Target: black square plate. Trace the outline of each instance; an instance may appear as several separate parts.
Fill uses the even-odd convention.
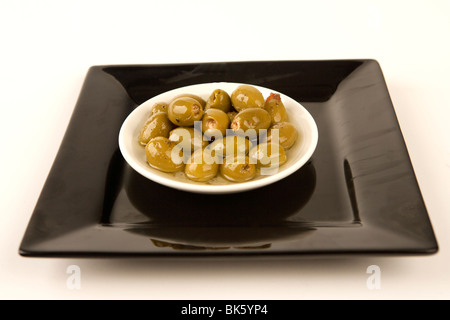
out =
[[[334,61],[283,61],[148,65],[93,66],[89,71],[62,144],[41,194],[19,250],[22,256],[111,256],[118,255],[141,256],[206,256],[330,254],[344,253],[367,254],[427,254],[436,252],[438,247],[379,64],[373,60],[338,60]],[[229,195],[202,195],[173,190],[145,179],[127,166],[118,149],[118,133],[123,121],[137,105],[162,92],[187,85],[217,81],[251,83],[282,92],[303,104],[316,120],[319,130],[319,143],[311,160],[293,175],[272,185],[253,191]]]

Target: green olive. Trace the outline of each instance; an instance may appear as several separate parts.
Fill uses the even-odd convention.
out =
[[[224,163],[220,165],[220,171],[222,175],[228,180],[235,182],[242,182],[247,181],[253,179],[256,175],[256,165],[250,163],[249,157],[245,156],[239,157],[227,157],[224,162]]]
[[[206,101],[200,97],[200,96],[188,93],[184,93],[176,96],[169,102],[169,104],[175,100],[179,98],[183,98],[187,97],[192,98],[198,101],[201,105],[203,109],[204,109],[206,105]]]
[[[256,163],[258,167],[269,167],[280,166],[287,161],[287,157],[283,147],[281,145],[274,143],[262,143],[252,148],[249,152],[249,157],[252,163]]]
[[[282,101],[281,102],[281,98],[280,94],[271,93],[271,94],[267,99],[264,107],[266,111],[270,114],[272,119],[272,123],[287,122],[288,120],[288,116],[284,105]]]
[[[248,85],[240,85],[232,92],[231,97],[231,102],[234,107],[238,112],[245,109],[250,108],[264,108],[265,103],[264,98],[262,94],[259,90],[252,86]]]
[[[219,168],[219,161],[216,156],[212,156],[207,148],[203,149],[200,149],[194,152],[191,157],[190,161],[186,164],[185,169],[185,173],[188,178],[194,181],[203,182],[209,181],[217,175]]]
[[[169,140],[175,142],[178,146],[184,150],[188,150],[188,149],[192,152],[197,149],[206,147],[209,144],[208,141],[204,140],[201,132],[191,127],[179,127],[172,130],[169,135]]]
[[[270,115],[266,110],[259,108],[249,108],[241,111],[236,115],[231,124],[231,129],[235,132],[242,129],[245,134],[248,129],[254,129],[256,134],[259,134],[259,130],[264,129],[268,129],[271,124],[271,119]]]
[[[205,110],[207,110],[211,108],[218,109],[219,109],[225,112],[229,112],[231,109],[231,101],[230,97],[226,91],[219,89],[217,89],[213,91],[213,92],[210,96],[206,102]]]
[[[202,131],[208,138],[213,136],[217,138],[218,137],[222,136],[222,137],[226,135],[226,130],[229,128],[230,122],[228,115],[223,111],[219,109],[209,109],[204,112],[202,123]]]
[[[243,137],[239,136],[227,136],[223,138],[216,140],[207,147],[216,155],[222,157],[237,156],[245,156],[248,152],[251,146],[251,142],[247,139]]]
[[[171,122],[179,126],[193,126],[195,121],[200,121],[203,115],[203,108],[200,103],[196,100],[192,98],[188,97],[182,97],[172,101],[169,105],[168,110],[168,116]]]
[[[157,137],[150,140],[145,149],[147,161],[150,166],[164,172],[175,172],[183,170],[184,167],[182,150],[175,143],[164,137]]]
[[[271,142],[275,134],[274,130],[278,130],[278,141],[274,141],[280,144],[283,148],[288,149],[292,147],[297,140],[298,136],[298,133],[295,127],[291,123],[287,122],[282,122],[272,125],[267,134],[266,142]]]
[[[164,112],[162,113],[167,113],[168,111],[168,104],[163,102],[159,102],[154,104],[151,111],[153,115],[157,113]]]
[[[152,115],[146,122],[141,130],[138,140],[141,145],[145,145],[153,138],[161,136],[167,138],[171,129],[172,131],[173,125],[169,120],[167,114],[161,112]]]

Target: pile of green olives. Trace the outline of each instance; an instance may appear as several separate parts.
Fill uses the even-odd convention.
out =
[[[213,179],[220,176],[231,182],[243,182],[251,180],[260,175],[265,168],[283,165],[287,160],[287,152],[299,139],[299,132],[290,122],[280,94],[272,93],[265,99],[263,95],[256,87],[249,85],[240,85],[230,94],[221,89],[214,90],[206,100],[196,95],[188,93],[176,96],[171,101],[155,103],[139,134],[138,141],[145,149],[146,158],[148,165],[163,172],[172,173],[183,172],[188,179],[197,182],[209,183]]]

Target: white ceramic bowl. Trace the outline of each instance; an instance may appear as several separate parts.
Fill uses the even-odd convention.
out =
[[[165,173],[151,167],[147,164],[144,147],[138,143],[138,137],[141,129],[147,119],[153,105],[157,102],[168,102],[174,97],[180,94],[191,93],[199,96],[206,100],[215,89],[222,89],[231,94],[240,83],[215,82],[188,86],[172,90],[153,97],[137,107],[127,118],[122,125],[119,135],[119,147],[124,158],[131,167],[143,176],[157,183],[180,190],[197,193],[214,194],[220,194],[242,192],[262,187],[283,179],[301,168],[311,157],[317,145],[318,139],[318,131],[315,121],[308,111],[300,104],[288,96],[274,90],[254,85],[266,98],[272,93],[280,93],[282,101],[286,108],[289,118],[289,122],[295,126],[299,133],[299,139],[287,152],[288,161],[281,166],[276,174],[270,175],[261,175],[250,181],[239,183],[223,183],[218,176],[216,183],[202,183],[194,182],[182,177],[183,173],[177,175]]]

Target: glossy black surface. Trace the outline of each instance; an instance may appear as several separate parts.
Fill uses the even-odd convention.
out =
[[[379,64],[372,60],[342,60],[338,61],[310,61],[254,62],[127,66],[95,66],[90,69],[59,152],[40,197],[20,247],[20,253],[25,256],[170,255],[263,255],[349,253],[423,254],[437,252],[437,245]],[[307,165],[286,179],[258,190],[232,195],[198,195],[174,190],[149,181],[132,170],[121,157],[117,142],[119,129],[126,116],[139,104],[157,94],[186,85],[216,81],[241,82],[267,87],[282,92],[303,104],[316,120],[319,130],[319,145]]]

